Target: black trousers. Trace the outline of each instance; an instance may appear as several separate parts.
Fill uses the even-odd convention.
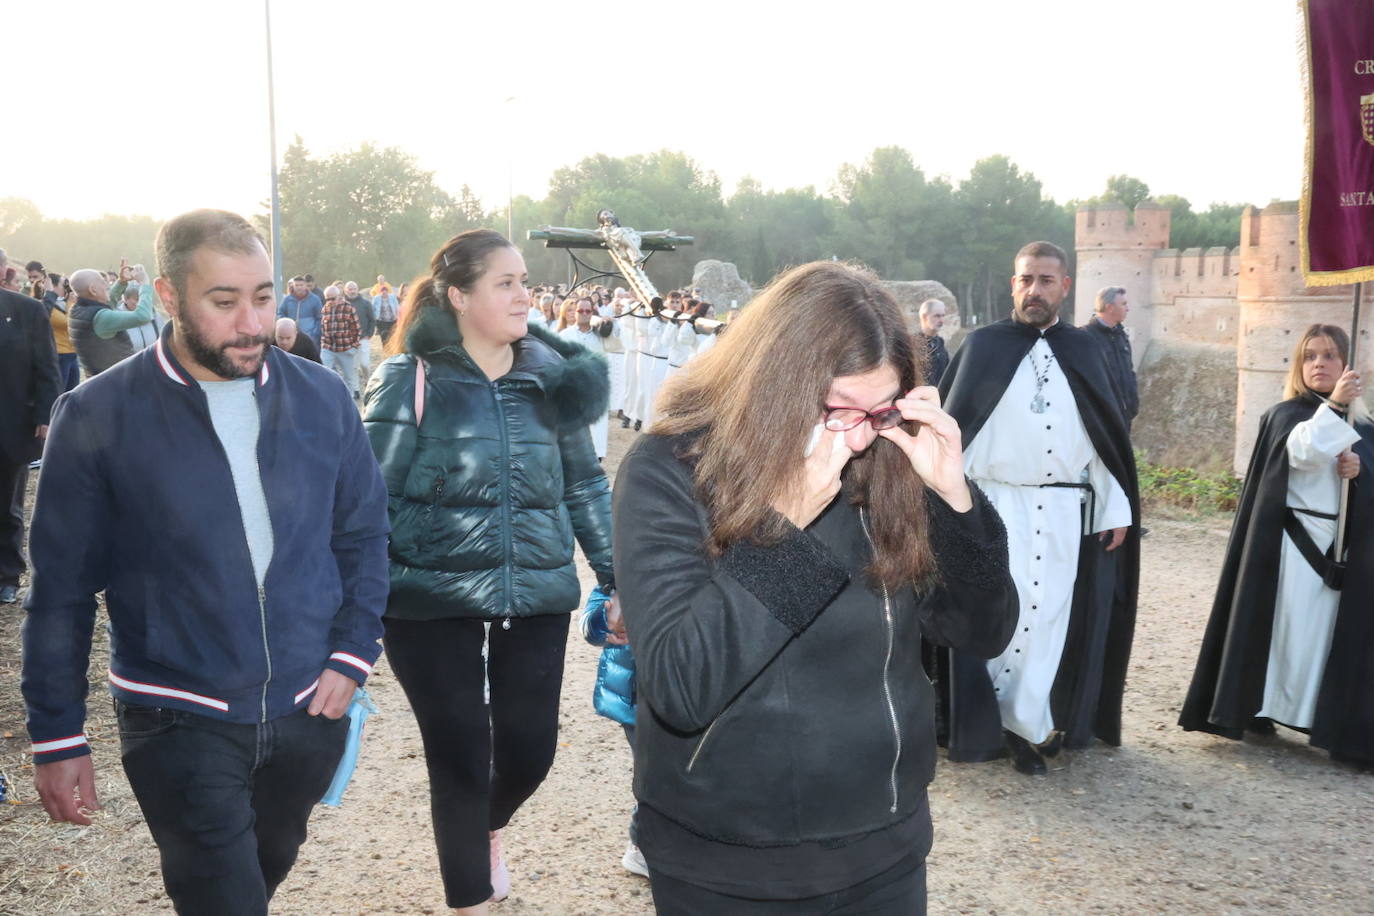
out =
[[[116,701],[123,767],[160,853],[164,885],[177,912],[201,916],[265,916],[269,900],[294,863],[305,837],[309,814],[328,789],[344,747],[350,721],[347,715],[335,720],[310,715],[303,709],[262,724],[229,723],[178,710],[130,705]]]
[[[491,898],[488,832],[502,828],[544,780],[553,761],[557,741],[558,711],[570,614],[514,619],[506,630],[499,621],[491,623],[486,674],[490,689],[490,707],[483,703],[483,620],[467,618],[419,621],[385,618],[384,644],[389,661],[415,713],[423,741],[430,782],[431,812],[447,906],[470,907]]]
[[[757,899],[724,894],[657,873],[650,862],[650,880],[656,916],[698,916],[702,914],[729,914],[733,916],[823,916],[840,916],[844,914],[872,916],[923,916],[926,912],[926,870],[924,860],[913,853],[885,871],[861,883],[834,893],[799,899]]]
[[[5,508],[0,514],[0,585],[18,585],[26,567],[23,551],[24,527],[24,498],[28,472],[28,462],[12,464],[6,460],[0,463],[0,502]]]

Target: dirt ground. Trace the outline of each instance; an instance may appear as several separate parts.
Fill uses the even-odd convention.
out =
[[[1067,753],[1054,761],[1049,778],[1027,779],[1002,762],[974,765],[941,763],[931,790],[936,844],[928,861],[931,913],[1374,913],[1374,777],[1332,763],[1292,731],[1243,744],[1181,731],[1174,725],[1207,615],[1229,521],[1147,514],[1140,613],[1126,703],[1124,746]],[[0,764],[18,804],[0,807],[0,914],[114,914],[171,912],[161,887],[156,853],[118,764],[118,743],[103,686],[105,639],[98,633],[89,728],[104,809],[92,827],[53,826],[35,800],[18,688],[20,609],[0,607]],[[652,912],[648,883],[620,868],[630,797],[631,758],[621,731],[590,708],[597,653],[574,634],[570,639],[557,761],[547,782],[510,824],[505,841],[514,890],[496,914],[631,914]],[[402,693],[383,660],[368,687],[381,713],[369,719],[360,767],[339,809],[319,808],[297,866],[277,895],[273,911],[285,914],[445,913],[429,819],[421,741]],[[633,436],[613,425],[611,470]]]

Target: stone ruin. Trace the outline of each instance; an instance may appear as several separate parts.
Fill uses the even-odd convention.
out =
[[[946,305],[945,323],[939,335],[952,345],[964,336],[957,333],[960,328],[960,318],[955,295],[940,282],[928,281],[883,281],[882,285],[892,294],[900,308],[909,330],[913,333],[920,333],[919,306],[928,299],[939,299]]]
[[[715,306],[717,315],[722,317],[733,308],[742,307],[753,297],[753,291],[749,284],[741,278],[735,264],[712,259],[707,259],[698,262],[695,266],[690,287],[700,288],[702,300]]]

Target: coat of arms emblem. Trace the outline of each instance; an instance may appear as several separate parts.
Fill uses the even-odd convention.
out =
[[[1364,139],[1374,146],[1374,93],[1360,97],[1360,117]]]

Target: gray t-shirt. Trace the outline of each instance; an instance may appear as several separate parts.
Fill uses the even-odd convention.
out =
[[[256,378],[251,377],[221,382],[198,381],[207,397],[214,429],[228,457],[242,520],[258,585],[263,585],[274,547],[274,539],[257,457],[257,445],[260,427],[260,419],[254,392]]]

